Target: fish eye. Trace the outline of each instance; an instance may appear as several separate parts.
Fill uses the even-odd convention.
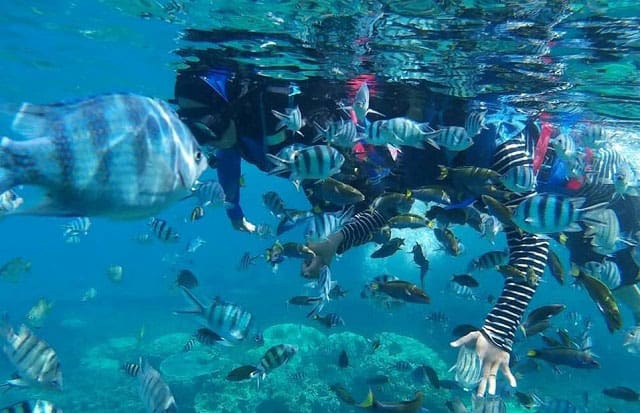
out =
[[[194,155],[194,157],[195,161],[199,163],[203,158],[203,154],[202,151],[198,150],[197,150]]]

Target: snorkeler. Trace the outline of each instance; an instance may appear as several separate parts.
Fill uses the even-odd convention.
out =
[[[476,351],[483,362],[482,377],[476,395],[495,394],[497,371],[502,371],[512,387],[516,385],[516,380],[509,367],[510,354],[518,324],[536,290],[537,283],[531,285],[513,277],[507,277],[503,291],[492,310],[488,314],[480,331],[472,332],[451,343],[452,346],[475,345]],[[513,168],[529,168],[534,163],[529,148],[537,142],[541,129],[531,122],[517,120],[498,130],[494,125],[478,135],[475,144],[474,151],[467,156],[454,157],[453,166],[489,166],[499,174],[504,175]],[[305,276],[312,276],[324,265],[329,265],[336,254],[341,254],[353,247],[370,242],[397,212],[393,208],[379,207],[359,213],[339,231],[329,236],[328,240],[308,245],[317,254],[313,259],[303,264],[302,271]],[[427,146],[423,149],[403,148],[402,161],[404,172],[394,175],[395,189],[403,192],[408,188],[437,183],[438,172],[437,163],[445,161],[442,151]],[[512,226],[505,229],[509,248],[509,265],[523,271],[533,271],[536,278],[541,277],[546,265],[549,243],[547,239],[538,235],[522,233]],[[535,189],[519,193],[515,198],[510,198],[506,205],[513,206],[537,194]],[[478,194],[468,193],[471,199]],[[403,178],[412,182],[402,183]],[[497,137],[501,141],[496,145]]]

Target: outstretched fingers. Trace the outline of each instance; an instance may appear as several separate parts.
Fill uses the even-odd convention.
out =
[[[515,377],[512,373],[510,369],[508,360],[501,364],[501,370],[505,377],[508,381],[511,387],[515,387],[517,386],[517,382]]]

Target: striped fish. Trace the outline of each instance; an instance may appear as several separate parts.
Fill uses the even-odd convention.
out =
[[[289,213],[286,208],[285,204],[282,198],[276,192],[272,191],[268,191],[262,195],[262,199],[265,206],[275,217],[281,219],[285,218],[289,218]]]
[[[55,350],[42,340],[32,333],[28,327],[21,325],[17,335],[6,319],[2,334],[6,340],[3,350],[16,371],[18,377],[9,380],[0,387],[10,387],[14,386],[25,387],[33,385],[51,389],[62,390],[63,384],[63,379],[59,361]]]
[[[175,311],[174,314],[188,314],[197,316],[201,324],[212,332],[220,336],[220,343],[228,346],[244,340],[250,333],[254,331],[254,320],[253,315],[238,305],[225,302],[217,298],[207,307],[188,289],[182,288],[185,298],[194,306],[192,309]]]
[[[194,222],[204,217],[205,213],[204,209],[203,207],[198,205],[199,206],[194,207],[194,208],[191,213],[189,218],[191,222]]]
[[[57,408],[53,403],[45,400],[24,400],[5,407],[0,407],[0,413],[63,413],[62,409]]]
[[[455,370],[455,380],[465,389],[472,389],[480,382],[482,374],[482,361],[475,350],[475,347],[469,347],[466,345],[462,345],[459,350],[457,360],[455,365],[451,367],[449,371]]]
[[[436,144],[441,147],[443,147],[451,151],[462,151],[467,149],[473,145],[473,139],[468,134],[465,128],[456,126],[448,126],[426,134],[425,138],[431,139]]]
[[[304,125],[304,121],[299,107],[297,106],[294,108],[286,108],[284,113],[279,112],[275,110],[272,110],[272,114],[280,121],[276,126],[276,131],[280,131],[282,129],[286,129],[291,131],[295,134],[304,135],[299,131]]]
[[[207,161],[191,132],[166,102],[151,98],[130,94],[112,94],[92,97],[78,101],[45,105],[23,103],[13,122],[12,129],[27,139],[13,140],[5,137],[0,140],[0,193],[18,185],[31,185],[39,187],[47,193],[46,201],[32,209],[17,210],[13,213],[28,214],[70,216],[107,216],[115,218],[139,218],[153,215],[188,194],[197,179],[207,167]]]
[[[331,122],[323,129],[317,122],[315,124],[318,134],[313,142],[317,143],[323,136],[327,143],[342,148],[351,149],[358,136],[356,124],[350,121],[345,121],[343,118],[338,121]]]
[[[605,210],[595,211],[589,215],[593,218],[601,223],[597,225],[590,225],[585,234],[586,238],[592,237],[591,243],[593,250],[599,254],[608,256],[624,248],[636,245],[635,241],[624,239],[621,234],[619,221],[614,210],[610,209],[603,209]]]
[[[190,337],[185,343],[183,347],[183,352],[188,352],[192,350],[195,345],[196,345],[197,341],[195,338],[196,337]]]
[[[537,194],[522,201],[514,210],[512,220],[515,224],[523,230],[535,234],[542,234],[555,233],[565,231],[581,231],[582,229],[577,223],[577,221],[588,221],[589,219],[585,214],[586,212],[601,209],[608,204],[598,204],[582,208],[585,202],[585,198],[571,198],[559,195],[549,194]],[[598,225],[599,222],[591,220]]]
[[[320,273],[317,281],[308,284],[309,287],[314,288],[319,288],[320,292],[319,299],[320,299],[314,307],[307,315],[308,319],[318,314],[323,309],[325,304],[330,301],[330,297],[332,288],[336,286],[337,282],[332,280],[332,274],[329,267],[325,265],[320,269]]]
[[[137,363],[129,362],[125,362],[121,367],[124,372],[128,375],[132,377],[137,377],[140,371],[141,367],[141,365]]]
[[[64,231],[64,235],[87,235],[89,229],[91,225],[91,220],[87,217],[78,217],[63,225],[62,227]]]
[[[160,240],[166,242],[177,242],[179,239],[179,234],[170,226],[166,220],[153,217],[150,219],[149,224],[155,236]]]
[[[498,266],[506,264],[508,260],[508,252],[504,251],[490,251],[474,259],[469,263],[468,270],[469,272],[481,270],[487,270],[494,269]]]
[[[220,183],[214,180],[209,180],[202,182],[198,182],[192,187],[193,194],[191,195],[197,198],[199,204],[201,207],[214,206],[214,207],[221,206],[225,203],[225,196],[224,191]]]
[[[555,152],[561,159],[566,160],[573,159],[578,153],[578,148],[575,142],[571,136],[567,134],[561,134],[556,137],[550,140],[550,144],[553,148]]]
[[[381,113],[374,110],[369,107],[370,101],[370,94],[367,82],[365,80],[361,85],[356,93],[352,106],[343,106],[342,109],[348,111],[352,110],[355,114],[358,124],[362,125],[366,123],[366,114],[373,113],[384,117]]]
[[[602,263],[595,261],[590,261],[584,264],[583,268],[586,273],[599,279],[611,290],[618,288],[621,284],[621,275],[619,267],[614,261],[610,261],[603,259]]]
[[[141,358],[139,364],[142,366],[137,376],[139,384],[139,393],[142,400],[148,413],[177,413],[177,408],[175,400],[170,388],[164,381],[158,371],[151,367],[149,363]]]
[[[308,242],[315,242],[327,239],[329,235],[341,229],[344,224],[352,218],[354,209],[351,207],[343,211],[332,213],[314,214],[307,227],[305,233],[305,237]]]
[[[266,376],[270,372],[276,368],[285,364],[295,355],[298,350],[297,347],[289,344],[278,344],[268,349],[260,360],[256,367],[256,371],[250,377],[256,377],[258,381],[258,388],[260,383]]]
[[[470,300],[476,301],[477,297],[471,288],[457,283],[456,282],[450,281],[448,284],[450,290],[458,297]]]
[[[293,152],[291,160],[283,159],[267,153],[267,157],[277,166],[268,174],[276,174],[284,172],[290,172],[290,180],[297,181],[308,179],[325,179],[339,172],[345,160],[344,156],[338,151],[332,147],[324,145],[316,145],[307,147]]]
[[[465,129],[470,137],[474,137],[479,134],[483,130],[489,129],[485,124],[485,117],[488,111],[484,110],[477,110],[469,113],[465,120]]]
[[[528,192],[534,190],[536,186],[536,177],[532,165],[518,165],[508,169],[506,173],[501,176],[500,181],[510,191],[518,193]]]

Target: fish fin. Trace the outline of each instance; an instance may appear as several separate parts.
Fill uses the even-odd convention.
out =
[[[385,115],[373,109],[369,108],[366,112],[366,114],[374,114],[383,117],[385,117]]]
[[[325,302],[321,299],[314,307],[306,316],[307,318],[311,318],[321,312],[324,307]]]
[[[371,388],[369,388],[369,391],[365,400],[363,400],[359,405],[358,403],[358,407],[362,408],[369,409],[373,408],[375,405],[375,400]]]
[[[575,223],[571,223],[565,230],[565,232],[577,232],[582,231],[582,229],[579,224]]]
[[[48,136],[51,130],[51,125],[60,120],[69,108],[69,105],[65,104],[42,105],[29,103],[23,103],[17,111],[12,123],[12,130],[16,132],[27,139],[33,139]]]
[[[277,166],[276,167],[268,172],[268,175],[272,175],[277,174],[282,172],[286,172],[289,168],[290,161],[279,158],[277,156],[270,154],[266,154],[267,159],[268,159]]]
[[[183,292],[186,299],[191,302],[195,306],[191,309],[179,310],[174,311],[174,314],[205,314],[206,308],[190,290],[182,286],[181,288]]]

